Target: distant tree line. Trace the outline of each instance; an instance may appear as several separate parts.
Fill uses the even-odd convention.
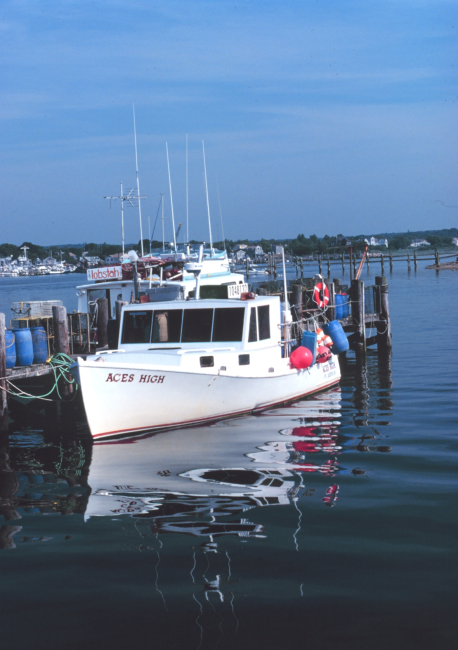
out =
[[[452,246],[452,239],[458,237],[458,228],[447,229],[431,231],[409,231],[405,233],[382,233],[374,235],[361,235],[345,237],[341,234],[334,236],[325,235],[321,239],[314,234],[307,237],[302,233],[291,239],[264,239],[254,240],[244,239],[219,241],[213,242],[216,248],[232,251],[237,244],[246,244],[247,246],[260,245],[265,253],[272,253],[273,246],[280,245],[284,246],[288,252],[296,256],[305,256],[315,254],[326,254],[339,253],[347,250],[346,240],[351,242],[354,248],[364,248],[364,239],[373,236],[379,239],[388,239],[390,251],[408,248],[414,239],[425,239],[430,243],[432,248],[446,248]],[[7,243],[0,244],[0,257],[8,257],[12,255],[15,259],[24,253],[21,249],[24,245],[28,247],[27,255],[33,262],[38,258],[43,259],[49,256],[51,252],[56,259],[60,259],[60,251],[62,251],[62,259],[68,262],[75,261],[70,252],[79,259],[85,251],[88,256],[99,257],[103,261],[107,256],[122,252],[119,244],[96,243],[92,242],[79,245],[58,245],[45,247],[28,242],[24,242],[21,246]],[[141,242],[125,244],[125,251],[132,249],[141,250]],[[151,241],[151,250],[162,250],[162,241],[155,240]],[[143,239],[143,248],[146,255],[150,250],[150,243],[149,239]],[[386,246],[381,245],[370,249],[386,250]],[[202,242],[193,239],[190,243],[196,245]]]

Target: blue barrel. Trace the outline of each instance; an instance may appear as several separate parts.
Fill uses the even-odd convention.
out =
[[[303,331],[301,345],[306,348],[309,349],[312,354],[313,358],[312,365],[314,365],[316,357],[317,345],[317,335],[315,332]]]
[[[34,356],[33,350],[32,337],[30,330],[30,328],[14,328],[13,331],[16,338],[16,343],[17,365],[24,366],[32,365]]]
[[[342,318],[347,318],[349,315],[349,298],[347,294],[345,293],[341,293],[342,298],[342,302],[343,312]]]
[[[15,337],[14,333],[10,330],[5,330],[5,342],[6,364],[6,368],[13,368],[16,364],[16,346]]]
[[[33,349],[33,363],[45,363],[48,357],[47,339],[45,329],[41,326],[36,327],[30,327],[31,332]]]
[[[342,327],[338,321],[334,320],[323,326],[323,330],[326,335],[329,335],[333,342],[332,351],[335,354],[341,354],[349,349],[349,343],[344,331],[343,331]]]
[[[343,314],[344,310],[343,303],[343,298],[342,294],[336,294],[335,297],[335,316],[336,320],[340,320],[344,317]]]

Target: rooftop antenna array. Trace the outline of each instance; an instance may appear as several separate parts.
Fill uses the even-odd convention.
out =
[[[110,205],[112,200],[120,200],[121,204],[121,225],[122,247],[122,253],[124,258],[125,250],[124,225],[124,209],[123,211],[124,202],[127,201],[132,207],[136,207],[134,201],[143,198],[147,198],[147,196],[141,196],[137,193],[136,195],[133,188],[126,194],[123,193],[123,184],[121,181],[120,186],[120,196],[105,196],[104,198],[110,200]]]

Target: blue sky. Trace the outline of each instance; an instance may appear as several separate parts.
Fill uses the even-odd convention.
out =
[[[167,238],[172,237],[165,145],[168,141],[176,222],[185,221],[185,133],[189,140],[189,196],[190,238],[209,240],[203,178],[202,139],[205,145],[214,240],[221,237],[218,185],[225,233],[228,238],[287,237],[343,233],[350,234],[452,227],[458,225],[457,168],[457,1],[425,0],[285,0],[281,3],[268,0],[163,0],[137,1],[3,0],[0,12],[1,93],[0,130],[1,242],[21,243],[26,240],[42,244],[92,241],[117,243],[120,238],[120,205],[103,199],[135,184],[132,103],[136,110],[139,169],[144,229],[147,233],[147,216],[153,224],[161,192],[166,196]],[[126,240],[139,240],[138,211],[126,207]]]

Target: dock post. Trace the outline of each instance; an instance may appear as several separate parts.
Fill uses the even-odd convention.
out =
[[[439,266],[440,262],[439,258],[439,254],[436,248],[435,253],[435,262],[436,266]]]
[[[303,278],[303,258],[301,255],[300,262],[301,279],[302,282]]]
[[[276,281],[277,275],[277,269],[275,257],[273,259],[273,276]]]
[[[382,253],[381,255],[381,270],[383,276],[384,274],[384,257]]]
[[[299,271],[298,260],[298,256],[295,256],[295,264],[296,274],[296,278],[298,277]]]
[[[327,276],[329,279],[331,275],[330,268],[330,258],[328,254],[327,259]]]
[[[410,259],[410,253],[407,254],[407,258],[408,272],[412,271],[411,270]]]
[[[295,308],[296,316],[295,320],[302,320],[302,292],[303,288],[302,284],[294,283],[292,286],[292,302]]]
[[[8,412],[7,393],[6,370],[6,357],[5,334],[5,315],[0,312],[0,394],[0,431],[6,432],[8,429]]]
[[[345,256],[343,251],[341,255],[342,268],[342,272],[344,275],[345,269]]]
[[[392,346],[391,326],[389,312],[388,285],[386,277],[382,276],[375,277],[375,281],[377,288],[377,310],[382,322],[377,323],[377,346],[379,351],[383,351],[390,350]]]
[[[417,271],[417,257],[416,250],[414,250],[414,270]],[[383,271],[382,269],[382,273],[383,275]]]
[[[354,279],[351,283],[351,296],[353,321],[357,328],[354,336],[355,350],[357,354],[365,356],[366,352],[366,340],[365,317],[365,300],[364,283],[363,281]]]
[[[318,257],[319,274],[322,275],[322,258],[320,254]]]
[[[247,282],[248,280],[249,272],[249,268],[248,255],[246,255],[246,272]]]
[[[108,325],[108,298],[100,298],[97,300],[98,308],[97,328],[98,332],[98,347],[103,348],[107,347],[108,343],[108,335],[107,331]]]
[[[390,265],[390,272],[394,271],[393,270],[393,265],[392,254],[390,251],[389,255]]]
[[[369,274],[370,268],[370,266],[369,253],[366,253],[366,257],[367,269],[368,274]]]
[[[341,292],[341,280],[338,278],[334,278],[333,281],[335,294],[340,294]]]
[[[356,268],[356,252],[355,255],[353,257],[353,278],[356,278],[357,269]]]
[[[52,313],[55,347],[54,354],[63,353],[69,356],[69,340],[68,331],[67,312],[65,306],[52,306]],[[66,383],[60,390],[62,397],[67,397],[73,393],[73,386]]]

